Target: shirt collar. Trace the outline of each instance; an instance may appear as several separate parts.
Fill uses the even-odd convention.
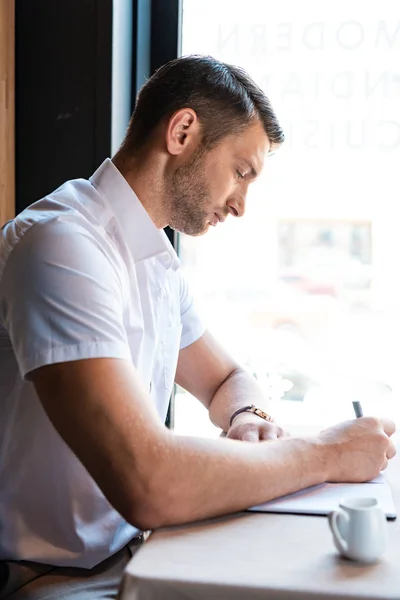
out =
[[[92,185],[102,196],[106,201],[111,212],[110,219],[113,215],[123,233],[125,241],[130,249],[135,263],[156,256],[164,268],[177,270],[181,264],[173,247],[164,231],[156,228],[149,215],[130,186],[111,160],[107,158],[95,172],[89,180]]]

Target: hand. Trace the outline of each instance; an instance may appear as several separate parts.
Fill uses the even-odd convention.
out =
[[[379,419],[371,417],[364,417],[354,420],[345,422],[324,430],[317,436],[317,440],[325,446],[328,452],[327,457],[328,476],[327,480],[333,482],[363,482],[374,478],[379,475],[380,471],[386,468],[389,460],[397,453],[393,442],[390,438],[396,429],[395,424],[390,419]]]
[[[288,435],[283,430],[283,429],[274,423],[269,422],[252,413],[244,412],[236,416],[233,421],[232,425],[229,429],[226,437],[237,440],[255,442],[271,440],[275,440]]]

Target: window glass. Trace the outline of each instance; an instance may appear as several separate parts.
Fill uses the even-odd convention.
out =
[[[267,160],[262,177],[250,186],[246,215],[239,220],[231,217],[201,238],[180,237],[180,252],[183,264],[209,328],[258,379],[266,395],[270,396],[274,413],[282,424],[326,424],[353,416],[351,399],[361,399],[365,413],[397,417],[400,408],[398,377],[399,366],[400,292],[398,269],[400,246],[398,216],[400,162],[400,17],[398,0],[337,0],[333,2],[317,0],[246,0],[183,0],[182,54],[207,54],[245,68],[268,95],[287,135],[283,148]],[[201,435],[217,435],[204,409],[178,387],[176,403],[176,431]]]

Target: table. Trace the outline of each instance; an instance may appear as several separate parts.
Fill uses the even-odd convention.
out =
[[[374,565],[365,566],[342,559],[334,548],[326,517],[253,513],[241,513],[190,525],[162,529],[154,533],[127,566],[122,600],[249,600],[262,598],[269,600],[307,600],[318,599],[341,600],[352,599],[387,600],[400,600],[400,517],[396,521],[388,522],[388,548],[381,562]],[[392,488],[397,509],[400,516],[400,458],[396,457],[391,462],[386,474]]]

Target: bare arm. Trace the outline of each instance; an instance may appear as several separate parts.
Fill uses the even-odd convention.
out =
[[[208,408],[211,421],[225,432],[229,430],[230,418],[235,411],[244,406],[253,404],[269,412],[266,400],[256,380],[249,373],[239,366],[210,333],[206,332],[201,338],[191,345],[180,351],[176,377],[176,382],[202,402]],[[270,438],[276,437],[283,432],[279,427],[273,427],[255,415],[244,413],[235,418],[234,423],[236,433],[242,434],[232,436],[251,441],[255,435],[259,439],[258,428],[267,430]],[[256,429],[246,426],[255,423]]]
[[[44,408],[57,430],[88,470],[109,500],[128,522],[144,529],[185,522],[240,510],[298,489],[330,479],[367,479],[377,474],[386,461],[386,455],[391,452],[389,440],[379,420],[361,419],[315,438],[286,440],[256,444],[226,440],[211,440],[175,436],[162,425],[135,370],[129,361],[114,359],[90,359],[43,367],[32,373],[32,378]]]

